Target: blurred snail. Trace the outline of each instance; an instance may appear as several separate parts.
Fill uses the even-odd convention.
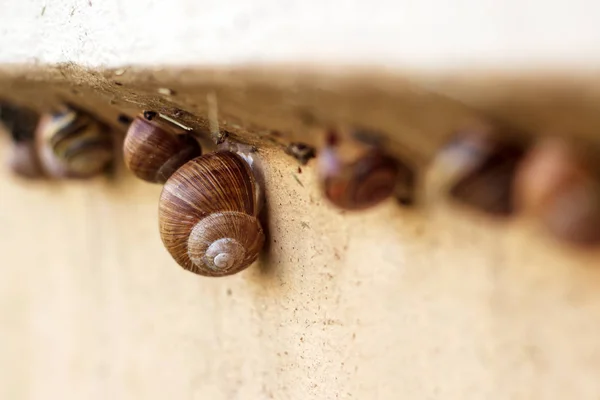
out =
[[[185,269],[200,275],[209,276],[224,276],[236,273],[250,266],[258,257],[265,238],[258,216],[261,206],[261,192],[257,180],[251,167],[243,157],[231,151],[219,151],[197,157],[189,161],[172,174],[164,185],[159,202],[159,225],[161,238],[166,248],[178,264]]]
[[[43,175],[36,150],[33,142],[26,142],[22,141],[20,142],[14,142],[8,160],[8,166],[15,174],[25,178],[39,178]]]
[[[524,148],[518,143],[514,143],[494,135],[492,130],[488,128],[477,128],[460,131],[437,155],[433,165],[432,179],[439,190],[448,191],[453,199],[474,208],[493,215],[507,215],[513,212],[512,191],[512,183],[516,167],[524,152]]]
[[[17,175],[27,178],[37,178],[43,175],[35,147],[34,141],[34,137],[39,118],[38,114],[34,111],[24,107],[5,102],[0,103],[0,120],[12,138],[12,147],[8,157],[8,167]]]
[[[318,160],[321,183],[326,197],[330,202],[340,208],[347,210],[362,210],[376,205],[390,197],[396,192],[400,177],[412,176],[409,172],[409,168],[394,158],[386,154],[378,146],[368,146],[348,141],[342,144],[335,133],[331,132],[327,135],[325,147],[320,151]]]
[[[183,129],[162,118],[156,113],[147,111],[134,119],[129,128],[123,146],[125,164],[139,179],[155,183],[163,183],[180,167],[190,160],[201,155],[201,148],[198,142]]]
[[[546,229],[561,240],[581,245],[589,245],[600,244],[600,182],[598,174],[594,174],[592,166],[585,163],[584,159],[574,148],[564,141],[557,138],[548,138],[535,145],[520,165],[515,180],[515,203],[519,209],[538,218]]]
[[[47,176],[59,178],[86,178],[102,173],[113,160],[114,156],[113,138],[108,127],[88,114],[69,108],[65,108],[59,112],[44,114],[40,120],[35,135],[35,146],[42,169]]]

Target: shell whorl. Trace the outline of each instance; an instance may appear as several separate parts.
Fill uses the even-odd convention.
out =
[[[264,235],[256,217],[238,212],[223,212],[209,215],[197,223],[192,230],[188,239],[188,255],[194,266],[203,265],[208,269],[206,274],[215,275],[229,275],[235,273],[254,262],[257,258],[264,241]]]
[[[197,274],[208,276],[221,276],[230,275],[246,268],[256,260],[264,243],[264,234],[257,216],[259,209],[257,183],[250,166],[237,154],[230,152],[217,152],[204,155],[189,161],[172,175],[164,185],[159,204],[159,227],[162,241],[171,255],[180,266]]]
[[[158,118],[150,120],[137,116],[129,127],[123,146],[125,164],[137,177],[148,182],[163,183],[182,165],[201,154],[201,147],[194,138],[186,134],[179,135],[173,132],[174,128],[171,124]]]
[[[326,197],[338,207],[349,210],[360,210],[374,206],[392,195],[396,186],[399,173],[398,163],[392,158],[387,156],[376,150],[371,151],[349,164],[342,164],[336,157],[334,150],[326,149],[321,155],[322,165],[321,169],[323,185]]]
[[[44,115],[41,119],[35,135],[36,144],[39,154],[40,161],[46,173],[52,176],[81,177],[88,177],[102,172],[114,158],[113,141],[107,126],[88,115],[71,109],[62,112]]]

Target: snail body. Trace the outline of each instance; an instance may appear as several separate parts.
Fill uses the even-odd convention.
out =
[[[172,174],[163,187],[159,203],[159,230],[164,245],[176,262],[185,269],[200,275],[209,276],[224,276],[236,273],[250,266],[258,257],[265,240],[264,234],[258,216],[261,207],[258,183],[251,168],[245,160],[234,152],[221,151],[200,156],[189,161]]]
[[[201,147],[195,139],[187,134],[181,134],[175,125],[162,119],[154,113],[146,112],[143,116],[139,116],[134,119],[129,128],[123,145],[125,165],[140,179],[154,183],[163,183],[180,167],[190,160],[201,155]]]
[[[45,114],[40,120],[35,135],[35,145],[41,166],[46,175],[53,177],[78,178],[86,178],[103,172],[112,161],[114,156],[113,141],[107,126],[88,115],[71,109],[66,109],[57,113]]]

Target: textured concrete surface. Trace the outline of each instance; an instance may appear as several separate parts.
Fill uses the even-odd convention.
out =
[[[160,187],[138,182],[125,172],[86,183],[36,183],[19,180],[0,170],[0,399],[338,399],[568,399],[597,400],[600,396],[600,290],[599,253],[584,254],[555,244],[526,221],[491,222],[434,198],[413,210],[401,208],[392,201],[360,214],[344,213],[329,207],[317,188],[313,161],[301,170],[270,135],[277,130],[285,140],[317,141],[306,115],[317,128],[332,123],[361,124],[382,130],[390,140],[390,148],[423,165],[456,127],[470,118],[489,115],[524,129],[527,135],[545,134],[547,127],[559,127],[559,133],[598,142],[599,78],[576,79],[568,70],[557,87],[538,82],[462,75],[448,81],[441,75],[453,67],[493,66],[500,68],[547,66],[594,67],[599,60],[600,36],[595,19],[596,2],[581,0],[562,5],[539,1],[382,2],[335,2],[227,1],[33,1],[4,4],[0,18],[0,63],[27,63],[29,67],[1,66],[0,95],[43,110],[64,99],[96,112],[116,128],[118,112],[133,114],[149,107],[173,116],[181,110],[184,122],[206,131],[206,93],[217,93],[221,123],[227,122],[233,136],[258,145],[265,170],[270,238],[262,260],[242,274],[222,279],[203,279],[177,267],[160,244],[156,218]],[[323,63],[339,66],[330,70],[312,69],[305,76],[282,69],[256,69],[240,72],[200,67],[245,63]],[[376,65],[378,73],[368,70],[360,78],[342,79],[343,65]],[[401,72],[404,68],[437,69],[441,76],[412,76],[409,83]],[[5,135],[0,135],[3,160],[8,149]],[[173,90],[174,96],[159,95],[162,87]],[[55,68],[44,63],[64,63]]]
[[[522,223],[496,225],[442,204],[414,211],[401,210],[393,201],[361,214],[344,214],[327,206],[317,189],[312,165],[294,178],[298,166],[279,152],[264,151],[271,239],[263,260],[238,276],[220,279],[202,279],[177,267],[161,246],[156,221],[159,187],[134,181],[130,176],[81,184],[35,184],[22,182],[0,172],[0,318],[2,325],[0,345],[1,397],[8,399],[162,399],[166,397],[202,399],[332,399],[336,398],[431,399],[595,399],[599,396],[600,344],[597,338],[600,308],[598,254],[585,256],[556,246]]]

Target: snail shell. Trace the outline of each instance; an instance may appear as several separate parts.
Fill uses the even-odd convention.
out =
[[[30,179],[39,178],[43,176],[43,173],[40,166],[36,150],[33,142],[21,141],[13,143],[12,149],[8,161],[9,168],[16,174],[22,177]]]
[[[8,103],[0,102],[0,122],[10,134],[12,141],[12,147],[7,160],[8,167],[17,175],[22,177],[31,179],[43,176],[35,147],[34,138],[39,118],[38,114],[34,111],[24,107]]]
[[[319,153],[319,168],[323,191],[327,199],[333,204],[340,208],[347,210],[362,210],[376,205],[394,194],[400,173],[400,163],[395,159],[385,154],[377,147],[365,147],[347,140],[341,147],[336,133],[329,133],[327,137],[327,144]]]
[[[542,140],[532,148],[520,164],[515,180],[515,202],[520,209],[527,212],[536,213],[548,203],[558,193],[566,191],[571,186],[589,179],[589,174],[568,145],[561,140],[556,138]]]
[[[47,175],[57,177],[85,178],[103,172],[114,158],[113,145],[113,139],[107,126],[98,121],[87,114],[70,109],[59,112],[44,115],[41,119],[35,134],[36,146],[40,162]]]
[[[189,161],[175,172],[165,183],[159,202],[159,222],[160,234],[164,245],[178,264],[185,269],[203,276],[224,276],[236,273],[246,268],[257,260],[265,239],[260,223],[257,217],[260,209],[258,185],[251,168],[238,154],[227,151],[205,154]]]
[[[33,142],[35,133],[39,120],[39,116],[37,112],[24,106],[14,104],[0,101],[0,122],[9,133],[13,141],[17,143],[26,142]]]
[[[543,139],[532,149],[520,165],[515,180],[515,202],[519,209],[539,218],[546,229],[559,239],[579,245],[592,245],[600,243],[600,183],[598,176],[593,174],[591,167],[583,163],[583,158],[567,143],[557,138]]]
[[[181,134],[175,125],[148,112],[141,116],[136,117],[129,127],[123,146],[124,152],[124,160],[127,167],[139,178],[146,181],[156,183],[163,183],[182,165],[201,154],[201,147],[195,139],[187,134]]]
[[[524,147],[519,143],[514,143],[494,135],[492,131],[487,129],[473,129],[463,131],[456,135],[451,142],[444,147],[437,156],[434,165],[435,172],[434,179],[441,190],[448,190],[453,199],[474,209],[479,210],[491,215],[502,216],[510,215],[514,211],[513,198],[513,180],[516,168],[524,153]]]

